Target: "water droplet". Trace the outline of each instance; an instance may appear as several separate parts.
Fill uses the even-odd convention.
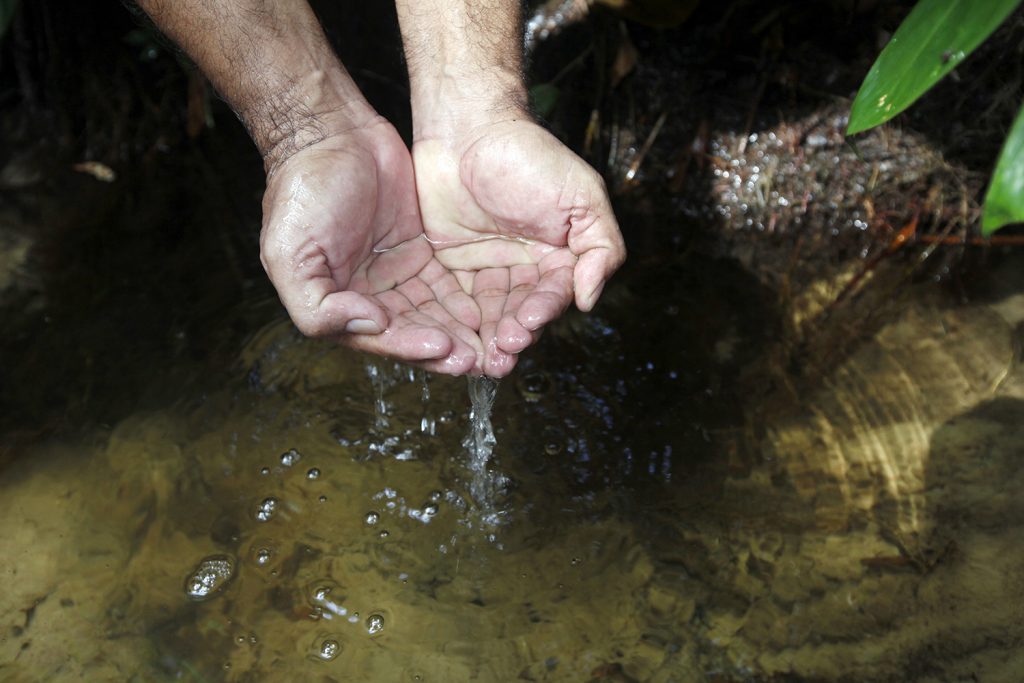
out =
[[[266,476],[270,474],[270,468],[268,467],[263,467],[259,470],[259,474],[263,476]]]
[[[331,661],[337,657],[341,650],[340,644],[336,640],[326,639],[321,642],[319,649],[318,656],[325,661]]]
[[[329,595],[331,591],[331,587],[322,586],[315,589],[313,596],[315,600],[320,601],[326,600]]]
[[[296,449],[292,448],[281,455],[280,460],[281,464],[286,467],[290,467],[296,463],[301,459],[301,454]]]
[[[321,495],[318,499],[320,503],[324,503],[327,501],[327,497],[325,495]]]
[[[239,644],[244,644],[246,640],[245,636],[243,635],[238,635],[235,640]]]
[[[378,523],[380,519],[380,515],[376,512],[372,511],[367,513],[364,519],[365,523],[372,526]]]
[[[384,627],[384,617],[379,614],[371,614],[366,620],[367,634],[374,635],[382,631]]]
[[[433,516],[437,514],[439,509],[436,504],[431,503],[423,506],[423,514],[427,516]]]
[[[389,536],[389,531],[385,529],[380,531],[378,535],[379,535],[380,538],[385,538]]]
[[[315,480],[319,478],[321,474],[320,470],[317,468],[311,468],[307,473],[307,479],[311,480]]]
[[[436,503],[440,502],[443,498],[442,492],[438,490],[430,491],[429,498],[430,501]]]
[[[186,579],[185,584],[185,591],[189,598],[198,601],[207,600],[224,587],[234,574],[234,560],[226,555],[214,555],[203,559]]]
[[[544,450],[547,455],[556,455],[561,452],[562,448],[561,444],[554,442],[549,442],[544,445]]]
[[[272,497],[268,497],[261,502],[257,509],[256,516],[257,521],[266,522],[270,520],[278,503],[277,499]]]
[[[256,645],[258,641],[257,637],[254,633],[249,635],[249,643],[252,645]]]
[[[255,553],[254,557],[257,565],[263,566],[267,564],[270,560],[273,552],[269,549],[260,547]]]

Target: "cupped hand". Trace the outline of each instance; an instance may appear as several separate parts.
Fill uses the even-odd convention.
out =
[[[574,299],[579,310],[590,311],[608,279],[625,259],[625,248],[601,175],[541,127],[524,117],[491,122],[450,136],[416,140],[412,150],[424,230],[438,262],[453,272],[464,290],[473,295],[480,312],[479,336],[484,348],[482,371],[490,376],[506,376],[515,365],[518,353],[535,341],[543,326],[560,315]]]
[[[269,169],[263,204],[263,226],[261,236],[261,261],[294,323],[307,336],[337,338],[351,347],[413,363],[437,372],[453,374],[481,371],[483,349],[477,332],[482,321],[478,304],[465,292],[449,269],[440,262],[423,233],[409,152],[397,132],[384,119],[374,119],[366,125],[327,137],[301,149]]]

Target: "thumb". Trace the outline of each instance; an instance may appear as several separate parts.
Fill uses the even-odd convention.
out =
[[[278,293],[293,322],[304,335],[312,337],[328,337],[346,334],[379,334],[388,328],[388,317],[383,308],[368,297],[353,291],[339,291],[331,278],[321,278],[297,287],[286,284],[278,287]]]

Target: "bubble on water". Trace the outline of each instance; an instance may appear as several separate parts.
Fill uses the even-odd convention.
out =
[[[517,383],[517,387],[524,400],[528,402],[537,402],[552,390],[552,382],[550,376],[544,372],[531,372],[519,377]]]
[[[185,584],[185,591],[189,598],[196,601],[203,601],[210,598],[224,587],[233,576],[235,565],[234,561],[231,557],[224,555],[214,555],[203,559],[186,579]]]
[[[439,510],[439,506],[433,503],[429,503],[423,507],[423,514],[429,516],[433,516],[437,514]]]
[[[442,492],[438,490],[430,491],[429,497],[428,495],[430,501],[436,503],[440,502],[443,498]]]
[[[290,467],[296,463],[301,459],[301,454],[296,449],[292,448],[281,455],[280,460],[281,464],[286,467]]]
[[[244,635],[240,635],[236,637],[236,643],[240,644],[244,644],[246,641],[246,639]]]
[[[271,519],[278,504],[277,498],[269,497],[263,500],[258,507],[255,516],[258,522],[266,522]]]
[[[371,511],[366,514],[364,520],[367,525],[374,525],[378,523],[380,519],[380,515],[375,511]]]
[[[329,620],[335,617],[343,617],[347,615],[349,610],[342,604],[345,598],[344,591],[339,585],[329,579],[321,579],[307,586],[306,594],[316,616],[310,618],[323,618]]]
[[[320,503],[324,503],[327,501],[327,497],[325,495],[321,495],[318,499]]]
[[[272,551],[264,546],[255,550],[254,558],[257,565],[264,566],[269,562],[272,556]]]
[[[323,661],[330,661],[336,658],[340,652],[341,647],[337,640],[326,639],[321,642],[318,655]]]
[[[374,635],[381,632],[384,627],[384,617],[380,614],[371,614],[366,620],[366,627],[369,635]]]
[[[320,470],[317,468],[310,468],[307,473],[307,479],[311,480],[315,480],[319,478],[321,474]]]
[[[259,471],[259,475],[266,476],[270,474],[270,468],[265,466],[266,467],[262,467]]]
[[[384,529],[379,532],[378,536],[381,538],[386,538],[390,535],[388,530]]]

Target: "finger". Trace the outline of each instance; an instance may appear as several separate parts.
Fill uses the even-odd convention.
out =
[[[383,335],[379,340],[355,340],[360,349],[397,358],[417,365],[431,371],[456,375],[466,374],[478,367],[482,350],[475,332],[458,324],[432,297],[429,288],[420,281],[405,283],[399,288],[378,295],[378,299],[392,315],[388,331],[394,336]],[[436,310],[437,317],[424,313],[424,308]]]
[[[561,315],[568,308],[573,296],[573,286],[574,268],[571,262],[565,264],[565,259],[560,259],[549,264],[542,263],[539,281],[530,294],[523,301],[516,313],[516,320],[529,330],[534,331]],[[570,256],[567,252],[561,252]]]
[[[480,308],[475,300],[465,291],[455,275],[434,258],[420,273],[419,277],[431,290],[436,301],[448,311],[452,317],[473,330],[479,329],[481,318]]]
[[[382,333],[375,335],[346,335],[341,338],[342,343],[357,349],[410,362],[441,359],[449,355],[453,343],[450,335],[437,325],[412,324],[408,316],[415,308],[405,296],[396,290],[390,290],[377,295],[376,299],[390,315],[389,325]]]
[[[453,342],[463,347],[452,351],[462,354],[468,352],[478,357],[482,356],[482,346],[476,331],[457,320],[449,311],[436,300],[433,290],[420,278],[413,278],[396,288],[395,292],[405,298],[405,302],[397,299],[393,293],[387,295],[388,300],[394,299],[393,306],[400,307],[407,319],[426,326],[440,327],[453,336]],[[478,310],[476,303],[472,302],[474,312]],[[456,288],[461,291],[456,282]]]
[[[261,261],[291,319],[302,333],[311,337],[335,336],[344,333],[379,333],[387,327],[388,318],[381,306],[368,297],[350,289],[342,289],[334,277],[325,253],[315,243],[304,244],[297,254],[261,244]],[[349,273],[343,273],[344,283],[349,281]]]
[[[483,345],[477,332],[456,320],[445,308],[435,301],[431,301],[420,307],[419,312],[430,318],[445,329],[453,338],[453,347],[445,364],[445,369],[437,371],[449,374],[463,374],[473,371],[482,371],[484,356],[484,350]]]
[[[451,337],[440,328],[415,325],[397,326],[393,325],[382,333],[375,335],[344,335],[339,339],[345,345],[358,350],[388,357],[407,362],[418,362],[448,359],[453,345]]]
[[[370,298],[352,291],[328,291],[335,287],[333,280],[328,282],[309,282],[300,289],[288,286],[279,288],[279,295],[294,323],[304,335],[312,337],[332,336],[346,333],[365,334],[378,334],[388,327],[388,317],[384,310]]]
[[[605,191],[594,207],[588,212],[586,217],[576,222],[570,230],[568,243],[571,251],[579,257],[574,270],[574,285],[576,306],[582,311],[590,311],[596,303],[606,282],[623,263],[626,255],[626,251],[623,239]]]
[[[517,357],[504,351],[498,347],[496,335],[498,322],[501,318],[509,292],[510,282],[510,273],[508,268],[491,268],[479,271],[474,278],[473,287],[473,296],[481,310],[480,338],[485,352],[481,370],[484,374],[494,377],[502,377],[510,373],[516,363]]]
[[[499,349],[512,354],[518,353],[529,346],[534,340],[534,335],[515,318],[522,304],[534,290],[539,280],[539,272],[536,265],[522,265],[510,267],[510,291],[503,308],[503,313],[496,329],[496,342]]]

